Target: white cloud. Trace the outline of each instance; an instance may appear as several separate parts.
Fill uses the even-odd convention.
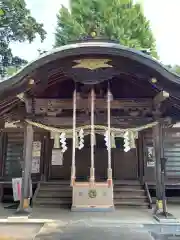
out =
[[[166,64],[180,64],[180,30],[179,26],[180,20],[180,0],[144,0],[144,10],[147,17],[151,22],[152,28],[157,42],[157,46],[160,57],[162,61]],[[46,40],[42,44],[38,38],[32,44],[24,43],[20,43],[12,44],[13,48],[13,53],[22,57],[30,61],[34,59],[38,54],[37,49],[43,49],[50,50],[54,42],[54,33],[56,26],[56,15],[62,4],[68,7],[69,5],[69,0],[26,0],[29,9],[31,9],[32,15],[40,22],[44,23],[45,28],[48,33]]]

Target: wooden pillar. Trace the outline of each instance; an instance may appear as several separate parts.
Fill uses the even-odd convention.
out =
[[[112,144],[111,137],[111,99],[112,101],[111,97],[112,95],[108,86],[107,99],[107,111],[108,133],[108,150],[107,148],[108,152],[108,169],[107,173],[108,177],[108,185],[111,186],[112,186],[113,182],[112,184],[112,168],[111,163],[112,161],[111,156],[112,158],[111,153]]]
[[[76,114],[77,94],[76,90],[75,88],[73,95],[73,134],[72,138],[73,136],[72,143],[72,157],[71,174],[71,185],[72,187],[75,183],[76,177],[76,167],[75,163],[76,157]]]
[[[144,147],[143,148],[144,141],[144,137],[142,132],[139,132],[139,135],[137,140],[136,141],[136,145],[138,157],[138,176],[140,180],[141,183],[144,184],[144,153],[143,155]]]
[[[17,213],[29,213],[30,211],[30,202],[29,202],[31,191],[31,173],[32,159],[33,141],[33,129],[32,125],[26,123],[25,125],[24,134],[24,151],[23,155],[24,161],[22,175],[22,181],[21,196],[20,205],[17,211]]]
[[[94,160],[94,146],[95,142],[94,121],[94,115],[95,99],[95,93],[93,87],[91,90],[91,140],[90,138],[91,146],[91,160],[90,175],[90,182],[94,184],[95,180],[95,175]]]
[[[51,145],[49,133],[47,136],[47,134],[43,136],[43,141],[41,141],[42,143],[41,151],[40,168],[41,177],[41,181],[47,181],[49,176],[49,163],[50,157],[49,150]]]
[[[153,129],[153,137],[154,143],[155,155],[156,165],[155,163],[156,169],[155,173],[156,175],[156,206],[154,218],[158,221],[160,222],[162,219],[162,221],[171,219],[171,221],[176,221],[174,217],[171,213],[167,212],[166,198],[165,187],[165,165],[166,160],[164,157],[164,124],[160,123],[158,123]]]
[[[153,141],[155,156],[155,170],[156,188],[156,207],[159,208],[159,204],[162,203],[162,192],[161,175],[161,157],[162,159],[164,154],[163,143],[163,132],[162,125],[163,124],[159,123],[157,125],[153,127]]]

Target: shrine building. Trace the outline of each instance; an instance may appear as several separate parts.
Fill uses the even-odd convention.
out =
[[[95,209],[110,210],[127,206],[133,206],[151,208],[153,202],[162,200],[162,182],[161,177],[162,159],[167,159],[165,181],[167,202],[180,202],[180,128],[177,124],[180,120],[180,77],[163,66],[160,62],[143,52],[128,48],[114,42],[95,39],[72,43],[58,48],[42,55],[36,60],[27,65],[15,75],[0,83],[0,173],[1,201],[9,201],[13,199],[12,188],[12,179],[22,177],[22,208],[27,208],[31,181],[33,189],[32,202],[33,206],[52,206],[80,210]]]

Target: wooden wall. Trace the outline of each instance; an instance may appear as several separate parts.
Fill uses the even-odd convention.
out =
[[[168,129],[165,133],[164,153],[166,158],[168,159],[167,164],[166,171],[167,169],[167,174],[168,178],[180,178],[180,128],[170,128],[172,129]]]
[[[11,180],[12,177],[21,177],[21,165],[20,163],[22,159],[23,149],[23,130],[17,129],[9,129],[5,132],[2,132],[0,136],[0,166],[1,180]],[[40,180],[43,174],[45,180],[52,179],[63,179],[70,180],[71,164],[71,145],[65,154],[63,166],[51,166],[51,153],[53,144],[47,132],[36,132],[34,136],[34,140],[40,140],[42,144],[41,159],[40,174],[32,174],[33,180]],[[118,180],[133,179],[138,179],[139,175],[139,163],[140,149],[135,149],[126,153],[121,149],[117,148],[112,150],[112,156],[113,178]],[[164,140],[164,153],[168,160],[167,163],[167,179],[180,179],[180,128],[170,128],[166,130]],[[142,158],[145,162],[140,165],[145,167],[143,170],[144,180],[149,181],[155,181],[155,166],[147,166],[147,148],[153,146],[152,131],[150,128],[149,130],[143,131],[141,135],[143,148]],[[90,165],[90,147],[86,147],[80,151],[76,149],[77,155],[76,161],[77,171],[77,178],[84,180],[88,178]],[[95,148],[95,156],[96,178],[100,180],[107,178],[107,150],[101,146]],[[87,143],[86,146],[90,146]]]
[[[2,181],[5,180],[10,180],[10,182],[12,178],[21,177],[22,175],[23,154],[24,140],[24,134],[23,129],[18,129],[12,128],[14,129],[8,129],[3,132],[1,132],[1,136],[0,141],[1,139],[0,158],[1,174],[0,178]],[[33,180],[37,180],[40,179],[41,174],[43,166],[44,152],[44,139],[47,134],[47,132],[38,132],[38,131],[34,133],[34,141],[40,141],[41,143],[41,147],[40,168],[40,172],[36,174],[32,174],[32,176]]]
[[[166,179],[176,179],[180,178],[180,128],[166,128],[164,132],[164,155],[167,159],[166,172]],[[155,181],[155,166],[147,166],[147,161],[148,157],[147,148],[153,146],[152,132],[152,128],[143,132],[143,142],[144,162],[144,179],[148,181]]]
[[[112,149],[112,156],[111,161],[112,159],[113,178],[117,180],[132,180],[138,178],[138,158],[136,149],[133,149],[127,153],[124,152],[122,146],[120,148],[116,148]],[[104,142],[104,137],[96,139],[96,145],[94,150],[95,172],[95,177],[97,181],[102,181],[107,179],[108,158],[108,154]],[[76,179],[80,181],[87,181],[90,175],[91,155],[90,142],[85,139],[85,144],[84,148],[80,150],[76,149]],[[65,153],[63,159],[63,166],[52,166],[50,163],[50,179],[61,179],[70,180],[72,153],[71,144],[68,140],[68,149]],[[123,145],[123,140],[122,143]]]

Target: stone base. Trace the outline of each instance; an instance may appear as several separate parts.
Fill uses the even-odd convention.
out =
[[[171,214],[167,212],[167,213],[166,213],[161,212],[157,213],[153,216],[155,220],[156,219],[158,222],[163,223],[177,223],[177,219]]]
[[[114,207],[89,207],[91,206],[83,207],[85,206],[81,207],[76,207],[72,206],[71,211],[76,212],[110,212],[114,211]]]
[[[18,208],[16,212],[15,213],[15,214],[21,216],[19,215],[23,216],[27,216],[31,214],[32,210],[32,208],[30,207],[26,208],[23,208],[25,209],[19,208]]]
[[[112,211],[114,208],[113,195],[113,186],[109,186],[107,182],[94,182],[93,184],[90,182],[76,182],[73,186],[72,210],[73,211],[86,211],[90,212],[94,211],[99,212],[103,212]]]

